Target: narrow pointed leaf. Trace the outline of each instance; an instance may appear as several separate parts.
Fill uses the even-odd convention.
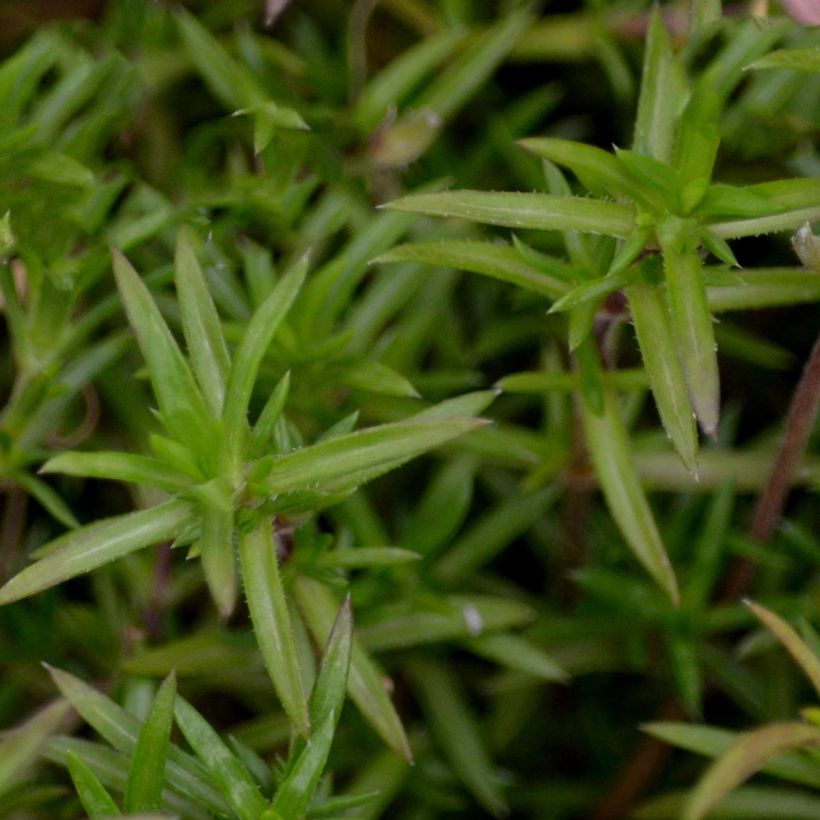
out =
[[[283,817],[302,817],[314,792],[327,758],[343,704],[348,677],[352,648],[352,611],[348,595],[340,608],[323,653],[322,664],[309,701],[310,719],[316,730],[308,741],[298,740],[292,747],[291,757],[293,763],[278,790],[270,806]]]
[[[386,743],[405,759],[411,761],[412,755],[402,723],[386,691],[382,675],[354,637],[352,645],[350,667],[347,683],[348,694],[361,712]],[[317,643],[327,642],[337,609],[337,604],[330,590],[321,583],[305,577],[298,577],[292,589],[310,631]]]
[[[358,127],[364,130],[370,130],[377,126],[393,106],[397,106],[412,89],[421,82],[432,70],[449,56],[464,40],[465,32],[457,28],[453,28],[429,36],[405,51],[377,74],[364,89],[357,100],[354,112],[354,119]]]
[[[562,231],[566,230],[622,237],[627,236],[634,226],[634,210],[626,205],[578,197],[533,193],[508,193],[464,190],[406,196],[387,204],[390,209],[442,217],[461,218],[475,222],[515,228]]]
[[[90,819],[121,816],[121,813],[113,799],[91,770],[76,754],[69,752],[67,756],[67,767],[81,804]]]
[[[507,811],[506,801],[498,785],[492,761],[481,737],[479,725],[462,698],[457,684],[446,667],[427,661],[416,660],[409,668],[415,690],[427,715],[432,730],[444,754],[449,761],[454,771],[481,806],[493,816],[503,816]]]
[[[667,286],[672,332],[683,368],[692,404],[702,429],[710,436],[716,435],[719,417],[720,389],[715,337],[712,317],[709,309],[699,260],[696,252],[690,248],[679,249],[667,246],[663,247],[664,269]]]
[[[417,552],[395,547],[357,547],[353,549],[337,550],[326,553],[319,557],[316,562],[318,566],[335,569],[360,568],[388,566],[394,566],[419,560],[422,556]]]
[[[716,758],[727,752],[744,734],[701,724],[693,724],[677,722],[654,722],[642,726],[643,731],[673,746],[711,758]],[[820,774],[811,760],[798,751],[792,752],[787,751],[765,763],[761,769],[764,773],[814,788],[820,788]]]
[[[820,72],[820,50],[816,47],[785,49],[776,50],[756,60],[744,68],[753,70],[786,68],[798,71],[813,72]]]
[[[471,652],[507,667],[539,678],[546,681],[566,681],[569,677],[568,673],[545,652],[533,643],[519,636],[510,634],[489,634],[470,640],[465,644]]]
[[[164,540],[172,539],[193,521],[193,513],[187,502],[172,500],[152,508],[103,520],[72,531],[50,543],[48,555],[26,568],[8,582],[0,591],[0,605],[26,597],[96,568],[136,550]]]
[[[398,459],[407,459],[484,426],[484,420],[458,417],[446,419],[425,419],[394,423],[366,429],[307,447],[278,457],[259,466],[259,475],[252,475],[253,489],[261,494],[268,495],[303,489],[320,489],[334,480],[348,476],[352,473],[390,464]]]
[[[550,309],[549,313],[568,311],[592,301],[598,302],[603,298],[623,288],[628,282],[627,277],[615,275],[593,280],[578,285],[555,302]]]
[[[753,602],[747,600],[746,604],[760,621],[773,633],[797,662],[820,697],[820,659],[800,637],[790,625],[772,611]]]
[[[100,692],[69,673],[51,667],[47,668],[55,684],[77,713],[115,749],[130,756],[138,743],[141,724],[138,719]],[[218,792],[210,785],[205,768],[197,760],[173,746],[169,751],[166,769],[167,784],[177,792],[189,797],[218,815],[222,815],[228,810],[228,806]]]
[[[662,14],[658,6],[653,6],[644,55],[641,89],[635,126],[634,151],[667,163],[671,158],[675,125],[687,95],[686,80],[682,67],[674,52],[672,41],[664,23]]]
[[[257,785],[242,763],[222,741],[217,733],[195,708],[178,695],[173,706],[177,724],[194,752],[207,769],[213,782],[218,788],[239,818],[243,820],[257,820],[266,808],[266,802],[262,796]]]
[[[288,396],[290,384],[290,371],[288,371],[278,383],[267,400],[259,417],[252,430],[251,447],[254,454],[262,455],[269,446],[275,427],[281,416]]]
[[[158,812],[162,810],[162,793],[165,781],[166,762],[170,746],[170,735],[173,723],[176,688],[176,679],[173,672],[160,686],[149,713],[141,728],[133,755],[124,798],[124,807],[126,812]]]
[[[516,249],[494,243],[463,240],[443,240],[439,241],[409,243],[395,247],[375,259],[373,263],[412,262],[473,272],[535,292],[554,299],[566,292],[568,287],[565,281],[570,272],[565,262],[549,257],[544,257],[550,265],[554,263],[555,273],[536,268],[525,260]]]
[[[617,397],[610,388],[605,388],[605,409],[601,415],[595,414],[586,402],[582,402],[582,416],[589,452],[607,505],[627,543],[637,558],[674,603],[678,601],[677,582],[654,518],[638,477]]]
[[[711,765],[692,793],[683,815],[683,820],[701,820],[720,799],[755,773],[768,761],[786,751],[810,747],[820,746],[820,728],[800,723],[775,723],[742,735],[718,760]]]
[[[692,405],[689,398],[685,377],[672,331],[666,304],[660,291],[654,287],[642,284],[635,284],[626,289],[634,325],[644,364],[648,373],[657,408],[665,429],[688,470],[693,473],[696,469],[697,435]]]
[[[186,361],[145,285],[127,259],[117,251],[113,251],[114,272],[129,322],[133,328],[146,363],[162,417],[168,428],[180,441],[197,443],[206,437],[208,411]]]
[[[192,245],[183,232],[178,239],[175,258],[176,275],[175,279],[183,328],[193,369],[206,403],[214,417],[219,417],[223,403],[227,376],[230,364],[227,347],[223,335],[220,320]]]
[[[237,581],[233,542],[233,511],[210,507],[203,510],[201,521],[201,531],[199,540],[203,568],[209,589],[221,615],[226,618],[231,614],[234,608],[237,594]]]
[[[353,617],[349,594],[345,599],[337,615],[323,652],[320,670],[309,701],[309,708],[311,720],[318,725],[332,714],[339,716],[343,702],[348,678],[353,637]]]
[[[106,479],[131,483],[138,485],[158,487],[172,492],[187,488],[191,482],[190,478],[157,459],[128,453],[101,451],[103,452],[63,452],[49,459],[40,469],[41,473],[60,473],[68,475]]]
[[[185,50],[212,93],[225,107],[232,111],[239,109],[250,108],[267,101],[268,96],[258,82],[251,71],[235,60],[231,56],[195,16],[181,8],[176,11],[176,21]]]
[[[558,138],[528,138],[517,143],[534,154],[571,170],[589,191],[597,195],[608,194],[617,197],[623,197],[646,204],[651,204],[651,198],[647,200],[645,186],[638,185],[612,153],[588,144]]]
[[[21,472],[14,475],[13,480],[31,496],[56,520],[68,528],[73,529],[79,528],[80,524],[66,503],[55,490],[43,481],[26,473]]]
[[[316,788],[329,754],[339,713],[332,710],[317,726],[316,730],[296,760],[286,779],[282,782],[271,803],[272,818],[303,818],[309,802]]]
[[[290,619],[277,561],[276,550],[270,521],[263,517],[250,532],[240,532],[239,539],[243,581],[256,637],[269,675],[285,710],[299,733],[306,737],[310,734],[310,722]]]
[[[731,248],[726,241],[716,235],[706,228],[701,233],[699,237],[701,244],[718,259],[725,264],[734,267],[740,267],[740,266]]]
[[[235,452],[242,442],[247,426],[247,412],[254,384],[263,358],[284,318],[296,297],[307,273],[308,259],[304,257],[277,284],[271,293],[253,315],[234,356],[227,387],[223,418],[227,432],[232,441]]]

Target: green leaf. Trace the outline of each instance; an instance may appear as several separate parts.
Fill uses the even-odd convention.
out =
[[[694,248],[687,246],[678,247],[661,234],[660,238],[663,252],[665,277],[667,286],[672,333],[683,368],[691,401],[699,423],[707,435],[714,437],[717,432],[720,408],[720,388],[713,320],[708,306],[699,258]]]
[[[465,104],[486,81],[533,21],[533,16],[527,9],[520,9],[501,16],[499,21],[473,42],[470,47],[429,85],[414,103],[417,108],[432,110],[444,121]]]
[[[651,190],[637,183],[613,154],[588,144],[557,138],[527,138],[517,143],[536,155],[562,166],[570,169],[590,192],[600,196],[608,193],[613,196],[626,198],[650,207],[656,200]]]
[[[552,487],[532,494],[516,493],[483,513],[449,548],[432,567],[433,577],[440,583],[453,585],[471,577],[483,566],[510,544],[523,535],[542,518],[558,496],[557,488]]]
[[[158,812],[162,810],[162,792],[165,780],[166,762],[170,746],[170,735],[173,723],[176,680],[173,671],[163,682],[154,699],[151,710],[141,728],[133,755],[124,798],[124,807],[126,812]]]
[[[456,27],[432,35],[423,39],[403,52],[372,79],[359,96],[354,111],[354,120],[359,128],[366,131],[372,130],[388,113],[392,107],[396,106],[438,65],[448,58],[464,40],[466,32]]]
[[[85,188],[95,185],[95,179],[91,170],[76,159],[61,153],[50,151],[38,156],[28,164],[26,169],[27,173],[36,178],[54,184]]]
[[[530,624],[536,615],[531,607],[517,600],[485,595],[450,595],[431,602],[413,601],[412,606],[404,605],[397,607],[396,613],[389,610],[381,613],[380,618],[360,630],[360,638],[367,648],[377,651],[410,647],[429,643],[467,639],[484,634],[507,630]]]
[[[491,634],[468,640],[465,645],[471,652],[507,667],[549,682],[563,682],[569,678],[568,673],[563,669],[545,652],[533,643],[519,636],[506,634]]]
[[[176,274],[175,279],[183,328],[193,369],[205,400],[213,416],[217,419],[221,414],[225,390],[225,384],[230,365],[228,351],[222,332],[221,323],[190,240],[185,233],[180,233],[176,246],[175,263]]]
[[[69,673],[47,666],[50,675],[63,695],[82,718],[118,751],[131,755],[137,746],[141,725],[139,720],[104,695]],[[171,747],[166,766],[166,775],[169,786],[175,791],[194,800],[218,815],[223,815],[229,808],[220,795],[208,782],[206,771],[200,763],[176,747]],[[122,788],[127,779],[123,777]],[[112,750],[106,749],[109,756]]]
[[[816,47],[782,49],[773,51],[746,66],[746,70],[775,69],[790,69],[798,71],[812,72],[816,73],[820,72],[820,48]]]
[[[683,815],[684,820],[701,820],[720,799],[755,773],[769,760],[786,751],[820,745],[820,728],[799,723],[774,723],[740,736],[734,744],[717,760],[708,769],[692,793]]]
[[[761,786],[745,786],[724,797],[708,816],[714,820],[771,820],[775,818],[788,818],[792,820],[813,820],[820,815],[820,799],[802,790]],[[667,793],[642,803],[630,816],[635,820],[679,820],[691,790],[679,790]]]
[[[316,561],[316,565],[324,568],[335,569],[353,569],[373,567],[394,566],[419,560],[422,556],[417,552],[395,547],[357,547],[352,549],[336,550],[322,554]]]
[[[705,28],[707,28],[720,21],[723,13],[721,0],[693,0],[690,4],[689,30],[690,35],[695,34]]]
[[[56,520],[71,529],[76,529],[81,525],[65,502],[56,491],[43,481],[26,473],[19,472],[13,476],[13,480],[31,496]]]
[[[708,283],[707,294],[710,310],[717,312],[736,310],[747,310],[803,303],[811,303],[820,300],[820,277],[815,272],[793,268],[762,268],[745,270],[740,274],[741,282],[733,284]]]
[[[268,100],[268,96],[250,71],[244,66],[236,62],[206,28],[191,14],[181,8],[176,10],[176,21],[186,52],[208,87],[217,99],[230,110],[251,108]]]
[[[328,756],[336,727],[342,708],[351,659],[353,626],[350,600],[348,595],[339,611],[324,650],[322,664],[309,701],[311,722],[317,729],[307,743],[300,743],[295,746],[294,762],[270,806],[284,818],[295,818],[302,817],[314,792]]]
[[[250,532],[239,532],[239,542],[243,581],[256,637],[269,675],[285,710],[299,733],[306,737],[310,735],[310,721],[297,656],[296,646],[278,565],[274,540],[270,520],[263,515]]]
[[[257,462],[258,472],[254,470],[251,476],[252,487],[256,493],[265,496],[305,489],[335,488],[332,482],[345,478],[345,486],[355,486],[353,480],[356,474],[384,466],[391,466],[398,460],[406,460],[485,425],[483,420],[459,417],[446,419],[424,419],[393,423],[354,432],[347,435],[318,443],[264,462]]]
[[[301,287],[307,273],[308,259],[304,256],[277,284],[270,294],[252,316],[234,356],[227,387],[223,417],[226,430],[232,442],[233,455],[237,457],[247,429],[247,413],[252,392],[262,360]]]
[[[209,413],[186,361],[145,285],[127,259],[117,251],[113,251],[114,272],[125,309],[146,363],[162,417],[167,428],[178,440],[196,446],[211,440],[207,423]]]
[[[238,817],[244,820],[257,820],[266,808],[266,803],[252,777],[242,763],[222,741],[217,733],[195,708],[178,695],[173,706],[177,724],[194,752],[209,772],[212,782],[216,785]]]
[[[627,276],[615,275],[582,283],[571,290],[555,302],[548,312],[553,313],[568,311],[591,302],[599,303],[602,298],[623,288],[628,282]]]
[[[271,803],[271,815],[265,815],[277,820],[281,818],[303,818],[308,803],[315,790],[330,751],[337,720],[337,713],[333,710],[317,727],[316,731],[295,762],[288,776],[280,787]]]
[[[395,247],[373,260],[377,264],[396,262],[412,262],[473,272],[529,290],[554,299],[567,291],[566,281],[569,277],[569,266],[559,260],[544,256],[550,265],[554,264],[556,274],[552,275],[543,268],[536,268],[526,261],[516,249],[495,243],[463,240],[443,240],[439,241],[409,243]]]
[[[354,637],[351,652],[350,668],[347,684],[348,695],[365,717],[386,743],[407,761],[412,761],[412,754],[400,719],[388,695],[383,682],[383,676]],[[310,631],[317,643],[325,643],[331,631],[337,609],[337,603],[329,589],[315,580],[300,576],[294,581],[293,592]]]
[[[458,530],[468,514],[473,495],[474,478],[477,466],[474,458],[461,456],[448,462],[433,476],[420,500],[401,537],[401,543],[407,549],[429,557],[446,543]]]
[[[652,10],[644,55],[641,87],[635,124],[634,151],[662,162],[669,162],[672,154],[676,122],[687,98],[687,83],[681,63],[674,53],[674,48],[659,7],[655,6]]]
[[[336,617],[322,655],[322,664],[309,701],[310,719],[317,724],[323,721],[332,714],[339,716],[343,702],[348,679],[353,639],[353,616],[349,594],[343,602]]]
[[[669,722],[657,722],[643,725],[643,730],[649,734],[677,747],[713,758],[724,754],[745,736],[742,734],[704,725]],[[779,756],[769,760],[762,765],[761,770],[771,775],[815,788],[820,788],[820,775],[813,761],[800,753],[786,751]]]
[[[156,487],[172,492],[189,488],[192,479],[162,462],[154,458],[119,452],[69,452],[58,453],[47,461],[40,469],[40,473],[61,473],[67,475],[106,479]]]
[[[205,507],[202,512],[199,542],[204,573],[211,595],[223,618],[227,618],[233,611],[236,602],[237,584],[233,537],[233,510],[210,507]]]
[[[86,813],[90,819],[120,816],[122,815],[113,799],[88,766],[74,753],[68,751],[67,758],[67,767],[78,796]]]
[[[643,284],[634,284],[626,290],[633,321],[644,365],[647,371],[658,411],[665,429],[689,472],[696,472],[697,436],[693,411],[676,343],[673,337],[667,308],[661,292],[655,287]]]
[[[475,94],[513,47],[533,19],[529,12],[520,10],[505,15],[480,37],[475,39],[462,54],[440,73],[414,101],[414,109],[389,128],[380,138],[373,153],[374,160],[381,165],[391,167],[402,166],[414,161],[424,153],[439,133],[443,124]]]
[[[807,222],[815,222],[820,221],[820,203],[807,207],[800,207],[761,217],[718,222],[713,222],[709,225],[710,229],[716,236],[726,239],[738,238],[769,233],[783,232],[795,230]]]
[[[414,687],[438,744],[449,761],[454,771],[481,806],[496,818],[507,813],[507,804],[498,785],[493,763],[483,741],[478,723],[461,696],[459,685],[445,666],[428,661],[414,660],[408,668]]]
[[[288,397],[290,384],[290,370],[280,380],[268,398],[253,428],[251,438],[251,451],[253,455],[259,457],[269,448],[275,427],[281,416]]]
[[[638,477],[627,434],[616,395],[610,388],[605,388],[605,408],[602,414],[596,415],[585,400],[582,404],[582,416],[589,452],[607,505],[627,543],[637,558],[674,603],[678,602],[677,582],[652,513]]]
[[[59,730],[69,711],[68,704],[62,699],[40,710],[27,719],[25,723],[6,732],[0,742],[0,793],[5,793],[15,785],[25,780],[29,770],[36,761],[42,748],[50,736]]]
[[[143,547],[165,540],[172,539],[195,519],[191,507],[183,501],[171,500],[152,508],[107,519],[74,530],[48,543],[48,555],[23,570],[0,589],[0,605],[21,599],[91,570]]]
[[[464,190],[410,195],[391,202],[386,207],[396,210],[442,217],[461,218],[476,222],[516,228],[562,231],[566,230],[622,237],[627,236],[635,226],[633,208],[615,203],[577,197],[534,193],[508,193]]]
[[[343,367],[338,374],[338,379],[342,384],[354,389],[385,395],[418,398],[419,394],[411,382],[395,370],[382,363],[371,360],[362,360]]]
[[[797,662],[820,697],[820,659],[799,636],[791,626],[773,612],[760,605],[750,601],[745,601],[746,605],[765,626],[773,633]]]

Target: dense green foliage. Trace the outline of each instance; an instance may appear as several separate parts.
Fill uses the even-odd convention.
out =
[[[22,817],[428,818],[502,816],[535,818],[820,817],[820,708],[802,708],[820,693],[820,516],[816,418],[820,397],[820,313],[820,154],[820,34],[778,13],[695,0],[654,7],[640,0],[543,5],[499,0],[205,0],[178,7],[142,0],[112,0],[49,11],[13,0],[0,7],[0,288],[3,312],[0,555],[0,726],[0,815]]]

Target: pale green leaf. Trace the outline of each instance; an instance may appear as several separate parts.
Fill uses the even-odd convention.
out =
[[[600,415],[595,414],[584,401],[582,405],[582,415],[588,448],[603,494],[611,513],[631,550],[673,602],[678,602],[677,581],[652,513],[639,479],[617,397],[610,388],[605,388],[605,411]]]
[[[230,365],[228,351],[223,335],[220,320],[190,239],[185,233],[180,233],[176,246],[175,263],[176,273],[175,280],[183,328],[194,373],[201,389],[203,397],[214,417],[218,418],[222,409],[227,376]]]
[[[267,803],[262,796],[257,785],[242,763],[223,742],[218,734],[193,706],[178,695],[173,706],[177,724],[196,755],[209,772],[211,780],[220,791],[241,820],[257,820],[265,809]]]
[[[310,720],[298,662],[296,646],[277,560],[276,549],[270,520],[263,516],[249,533],[240,531],[239,542],[243,581],[254,629],[266,667],[283,706],[298,732],[306,738],[310,733]]]
[[[553,299],[559,297],[569,289],[564,280],[570,277],[567,263],[547,257],[559,275],[552,275],[529,264],[516,249],[496,243],[462,240],[441,240],[439,241],[409,243],[395,247],[375,259],[373,263],[411,262],[472,272],[515,285]]]
[[[522,229],[573,231],[622,237],[629,235],[634,227],[634,211],[630,207],[612,202],[577,197],[535,193],[513,193],[464,190],[410,195],[394,201],[385,206],[395,210],[441,217],[460,218],[475,222]]]
[[[9,581],[0,591],[0,605],[26,597],[96,568],[136,550],[164,540],[172,539],[195,519],[190,505],[182,501],[172,500],[151,508],[99,521],[72,531],[50,543],[48,555],[27,567]]]
[[[413,760],[409,744],[400,719],[385,688],[382,675],[354,637],[347,686],[350,698],[386,743],[407,761]],[[338,606],[330,590],[319,582],[305,577],[300,577],[295,580],[293,588],[294,594],[310,631],[317,643],[325,643],[331,631]]]
[[[90,819],[121,816],[121,813],[113,799],[99,781],[91,769],[74,753],[68,752],[66,760],[69,773],[83,807]]]

